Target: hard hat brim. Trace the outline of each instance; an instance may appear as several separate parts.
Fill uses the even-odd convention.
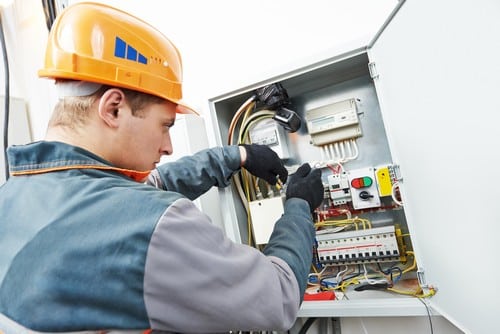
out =
[[[171,101],[177,104],[176,112],[180,114],[194,114],[198,116],[200,116],[200,114],[193,108],[187,104],[183,101]]]

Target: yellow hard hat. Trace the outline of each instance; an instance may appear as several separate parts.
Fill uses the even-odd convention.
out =
[[[80,2],[69,6],[58,15],[49,34],[44,68],[38,71],[38,76],[56,79],[66,79],[92,82],[130,89],[155,95],[180,105],[179,113],[197,113],[182,102],[182,64],[180,54],[174,44],[160,32],[149,24],[138,18],[123,11],[103,4],[88,2]]]

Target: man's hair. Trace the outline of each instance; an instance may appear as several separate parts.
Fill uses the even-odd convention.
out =
[[[89,111],[93,104],[108,90],[112,88],[120,89],[124,94],[127,102],[131,108],[133,115],[137,117],[144,117],[144,108],[152,104],[160,104],[166,101],[162,98],[149,94],[122,88],[104,85],[94,93],[87,96],[68,96],[60,98],[54,109],[52,116],[49,123],[49,127],[60,126],[74,128],[85,124],[89,117]]]

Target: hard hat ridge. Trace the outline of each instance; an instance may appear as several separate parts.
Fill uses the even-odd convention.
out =
[[[40,77],[81,81],[126,88],[154,95],[184,106],[182,100],[182,63],[180,54],[174,44],[159,31],[144,21],[123,11],[103,4],[88,2],[80,2],[69,6],[58,15],[49,34],[44,66],[38,73]],[[184,112],[195,112],[186,106],[178,109]]]

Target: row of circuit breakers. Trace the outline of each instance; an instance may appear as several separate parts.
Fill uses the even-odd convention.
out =
[[[338,265],[357,264],[373,262],[385,262],[406,261],[403,241],[402,243],[401,231],[393,226],[382,227],[351,231],[347,232],[316,234],[317,246],[317,257],[320,263]]]
[[[334,231],[329,228],[317,231],[317,255],[320,263],[338,265],[375,262],[405,261],[405,252],[400,229],[393,225],[352,231]],[[382,199],[391,197],[395,200],[395,184],[400,178],[398,165],[389,165],[348,170],[341,169],[338,173],[332,173],[326,177],[325,198],[328,207],[337,207],[348,206],[356,212],[372,211],[382,207],[389,202]],[[343,101],[307,111],[305,117],[312,144],[320,148],[325,161],[354,157],[352,143],[361,134],[355,98]],[[272,221],[282,214],[282,205],[278,199],[269,198],[249,203],[257,244],[266,243],[272,230]],[[268,145],[283,159],[289,158],[287,138],[282,128],[270,120],[261,122],[250,131],[251,142]]]

